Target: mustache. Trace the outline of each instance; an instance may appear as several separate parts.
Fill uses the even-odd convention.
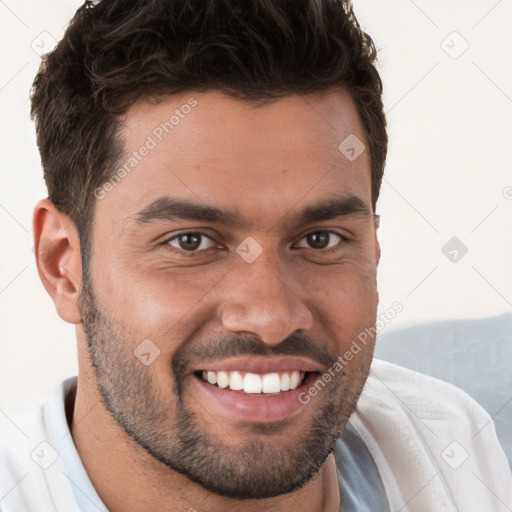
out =
[[[332,354],[323,346],[298,332],[292,334],[276,345],[268,345],[256,337],[234,335],[226,337],[212,339],[206,343],[196,344],[185,344],[178,349],[173,356],[171,364],[173,372],[177,379],[189,373],[192,366],[198,366],[202,363],[235,357],[254,356],[270,357],[275,356],[293,356],[306,357],[321,365],[326,369],[333,365],[337,359],[337,355]]]

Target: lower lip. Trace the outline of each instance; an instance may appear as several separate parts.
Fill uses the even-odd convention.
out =
[[[299,396],[309,388],[319,376],[315,373],[310,373],[298,388],[274,395],[264,394],[248,394],[241,391],[234,391],[227,388],[220,388],[205,381],[199,377],[195,376],[193,378],[201,394],[206,396],[205,407],[215,413],[226,416],[231,420],[239,420],[249,422],[270,422],[284,420],[301,410],[305,405],[299,401]]]

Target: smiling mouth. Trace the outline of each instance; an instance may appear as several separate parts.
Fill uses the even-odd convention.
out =
[[[274,395],[294,390],[303,384],[312,372],[308,372],[296,370],[290,371],[262,373],[255,373],[240,371],[212,371],[200,370],[195,372],[195,376],[215,387],[252,395]]]

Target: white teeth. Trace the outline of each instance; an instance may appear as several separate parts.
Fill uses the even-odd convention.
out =
[[[290,388],[290,379],[289,375],[285,373],[285,374],[282,375],[280,383],[280,390],[283,391],[288,391]]]
[[[229,386],[231,390],[236,390],[236,391],[244,389],[243,388],[243,379],[240,373],[236,371],[230,373],[230,377]]]
[[[250,373],[246,373],[243,383],[243,389],[245,393],[261,393],[262,389],[262,382],[260,376],[255,374]]]
[[[290,377],[290,389],[296,389],[300,383],[301,379],[300,372],[298,371],[293,371]]]
[[[230,383],[230,378],[227,372],[222,371],[218,371],[220,372],[217,372],[217,385],[221,388],[227,388]]]
[[[269,394],[296,389],[304,381],[305,373],[297,370],[279,374],[275,372],[264,374],[245,373],[245,375],[238,371],[226,372],[228,371],[202,371],[202,379],[221,388],[228,388],[234,391],[242,391],[252,394],[267,393]]]
[[[275,373],[267,374],[263,375],[262,383],[263,393],[276,393],[280,391],[280,379],[279,374]]]

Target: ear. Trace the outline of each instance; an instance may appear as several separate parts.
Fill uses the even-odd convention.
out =
[[[380,215],[374,215],[375,235],[375,251],[376,263],[377,267],[380,261],[381,253],[381,249],[380,244],[378,238],[377,232],[380,225]]]
[[[78,301],[81,285],[81,278],[82,274],[79,239],[75,226],[65,214],[59,211],[49,199],[42,199],[35,205],[33,217],[34,249],[36,257],[37,270],[43,285],[55,304],[59,316],[68,323],[76,324],[82,321],[78,306]]]

